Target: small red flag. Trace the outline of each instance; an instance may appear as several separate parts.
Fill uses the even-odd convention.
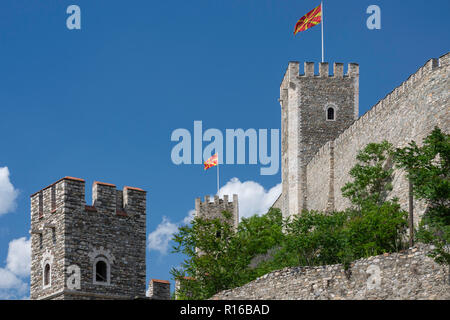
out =
[[[218,165],[218,154],[216,154],[212,156],[204,163],[204,170],[206,170],[210,168]]]
[[[295,26],[294,33],[295,36],[298,32],[304,31],[320,23],[322,19],[322,5],[319,5],[319,6],[315,8],[298,20],[298,21]]]

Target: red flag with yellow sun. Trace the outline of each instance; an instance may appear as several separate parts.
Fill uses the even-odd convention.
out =
[[[319,6],[315,8],[305,15],[299,19],[295,26],[294,33],[295,36],[298,32],[304,31],[322,22],[322,4],[319,5]]]
[[[208,170],[210,168],[218,165],[218,154],[216,154],[214,155],[204,162],[204,170]]]

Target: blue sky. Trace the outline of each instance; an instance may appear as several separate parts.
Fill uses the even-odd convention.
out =
[[[91,201],[91,187],[93,180],[116,184],[118,188],[128,185],[147,189],[147,231],[152,242],[147,253],[147,278],[170,279],[169,269],[182,261],[182,257],[164,251],[164,237],[174,231],[194,207],[194,198],[216,193],[215,169],[204,172],[201,165],[174,165],[171,160],[171,151],[176,143],[170,141],[171,133],[179,127],[193,131],[193,121],[202,120],[204,129],[216,128],[222,131],[235,128],[280,129],[279,84],[289,61],[321,61],[320,25],[293,37],[293,27],[298,19],[319,4],[319,0],[239,0],[149,1],[53,0],[43,1],[21,0],[2,0],[0,4],[0,136],[0,170],[0,298],[22,298],[28,295],[28,283],[26,249],[30,225],[30,195],[66,175],[86,179],[87,203]],[[325,2],[325,60],[329,62],[360,63],[360,116],[431,58],[441,56],[449,50],[449,2],[444,0],[412,1],[343,0]],[[221,165],[222,186],[229,183],[223,192],[250,192],[242,205],[255,211],[264,209],[261,204],[279,191],[280,175],[260,176],[260,165]],[[373,3],[381,7],[381,30],[368,30],[366,8]],[[81,7],[81,30],[68,30],[66,9],[71,3]]]

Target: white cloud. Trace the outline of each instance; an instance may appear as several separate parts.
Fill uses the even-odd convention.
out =
[[[148,249],[158,251],[162,254],[167,254],[169,243],[174,233],[178,232],[178,225],[171,222],[167,217],[163,217],[162,222],[158,226],[155,231],[154,231],[148,235]]]
[[[183,219],[183,224],[190,224],[193,219],[194,219],[195,211],[194,209],[193,209],[189,211],[187,216]]]
[[[25,236],[21,238],[12,240],[9,244],[8,254],[6,259],[7,263],[5,268],[0,268],[0,299],[21,299],[28,298],[24,295],[28,292],[28,284],[23,280],[30,275],[31,252],[30,239],[26,240]]]
[[[30,272],[31,260],[31,239],[27,239],[24,237],[12,240],[9,244],[9,249],[7,259],[7,267],[10,271],[19,276],[24,277],[29,276]]]
[[[16,201],[18,194],[18,190],[14,188],[14,187],[10,181],[9,175],[10,175],[8,167],[0,167],[0,215],[10,212],[15,210],[16,206]]]
[[[22,285],[23,281],[18,278],[15,274],[6,268],[0,268],[0,289],[11,289],[19,287]]]
[[[281,194],[282,186],[279,184],[266,191],[263,186],[253,181],[248,181],[242,182],[237,178],[232,178],[228,183],[219,190],[219,197],[223,198],[223,195],[229,195],[231,200],[233,194],[237,194],[238,196],[240,218],[245,217],[249,217],[256,214],[259,215],[267,213],[268,210],[274,203]]]
[[[219,191],[219,195],[222,199],[224,194],[228,194],[231,200],[233,194],[238,194],[240,218],[245,217],[249,217],[255,214],[260,215],[266,213],[277,199],[281,193],[281,183],[267,191],[258,183],[251,181],[242,182],[237,178],[233,178],[224,186]],[[195,211],[193,208],[182,221],[175,223],[171,222],[167,217],[163,217],[162,221],[155,230],[148,235],[148,250],[153,250],[158,251],[162,254],[167,254],[169,243],[176,232],[181,225],[189,224],[194,217]]]
[[[156,229],[148,235],[148,239],[147,244],[149,250],[159,251],[159,253],[164,255],[168,253],[169,243],[176,232],[178,232],[178,228],[182,225],[188,224],[194,219],[195,209],[189,211],[186,217],[181,221],[177,223],[172,223],[168,218],[164,216],[162,222],[158,225]]]

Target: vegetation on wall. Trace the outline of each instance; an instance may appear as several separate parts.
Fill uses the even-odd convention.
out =
[[[443,133],[440,129],[436,127],[429,136],[425,138],[421,148],[413,140],[407,147],[397,149],[395,153],[395,161],[398,166],[406,170],[408,178],[411,182],[414,197],[425,202],[427,209],[419,225],[416,236],[418,241],[434,245],[435,248],[431,251],[430,256],[434,258],[437,263],[448,265],[450,268],[450,135]]]

